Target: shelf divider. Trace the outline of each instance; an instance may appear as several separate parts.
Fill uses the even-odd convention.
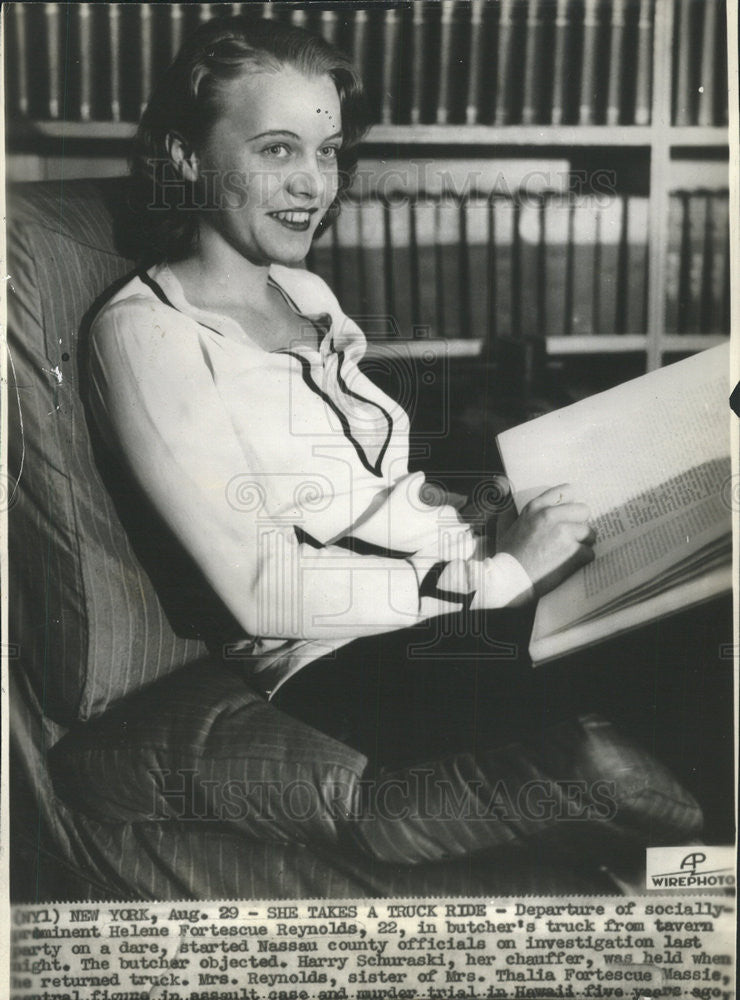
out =
[[[648,266],[648,337],[646,362],[648,372],[657,369],[662,363],[661,340],[665,325],[665,299],[668,233],[668,183],[671,143],[671,71],[674,6],[672,2],[660,2],[655,5],[652,105],[651,119],[653,132],[650,165],[650,178]]]
[[[658,138],[672,147],[727,147],[729,142],[728,131],[725,127],[667,127],[624,125],[619,126],[539,125],[387,125],[379,124],[371,127],[363,145],[439,145],[535,147],[539,146],[568,147],[651,147]],[[23,123],[25,133],[49,139],[104,141],[126,141],[133,137],[136,127],[133,122],[48,120]]]

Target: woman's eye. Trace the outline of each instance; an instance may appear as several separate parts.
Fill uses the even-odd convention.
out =
[[[320,153],[323,159],[335,159],[338,154],[338,148],[334,146],[325,146],[320,149]]]
[[[289,154],[289,149],[284,143],[277,143],[263,149],[263,152],[274,157],[282,157]]]

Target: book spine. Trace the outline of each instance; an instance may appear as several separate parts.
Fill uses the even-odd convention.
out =
[[[354,13],[352,55],[354,63],[361,79],[365,81],[366,67],[366,46],[367,24],[367,11],[363,9],[356,9]]]
[[[597,211],[593,200],[587,199],[574,206],[573,214],[571,270],[572,300],[571,331],[575,335],[593,335],[596,329],[595,318],[596,250],[597,222]]]
[[[568,333],[566,306],[568,248],[570,233],[570,204],[568,198],[554,197],[545,198],[544,211],[544,242],[545,246],[544,275],[544,308],[545,334],[552,336],[562,336]]]
[[[81,2],[77,6],[80,73],[80,97],[79,116],[81,121],[90,121],[92,114],[92,74],[93,60],[91,22],[91,5]]]
[[[649,124],[651,117],[651,64],[653,23],[652,16],[652,0],[640,0],[637,29],[637,59],[634,124],[639,125]]]
[[[521,323],[519,331],[521,338],[528,340],[537,339],[542,333],[541,318],[540,281],[540,249],[542,236],[541,229],[540,206],[536,201],[522,201],[518,208],[518,219],[519,295],[520,300],[519,313]]]
[[[729,334],[729,324],[727,320],[729,312],[729,284],[727,280],[729,273],[729,203],[727,193],[715,193],[711,203],[712,222],[709,269],[709,301],[704,326],[707,332]]]
[[[424,89],[424,44],[425,16],[423,3],[417,2],[413,8],[412,33],[413,58],[412,67],[412,89],[410,119],[412,124],[418,124],[421,120],[421,112]]]
[[[707,195],[703,193],[694,193],[689,196],[688,214],[689,236],[688,244],[689,248],[688,279],[687,293],[683,305],[683,320],[680,331],[687,333],[702,333],[701,307],[705,264],[707,260],[706,232],[707,226]]]
[[[725,236],[722,246],[722,264],[723,278],[721,288],[721,318],[718,324],[721,333],[731,334],[731,289],[730,266],[731,257],[730,250],[730,237],[729,226],[725,226]]]
[[[436,206],[436,247],[438,283],[438,294],[440,326],[440,335],[449,341],[461,337],[461,319],[464,312],[461,297],[462,284],[460,264],[461,250],[460,215],[460,206],[458,202],[450,198],[443,197]]]
[[[272,0],[268,0],[262,3],[261,16],[264,19],[273,19],[275,11],[274,5]]]
[[[50,119],[58,119],[60,115],[60,64],[59,60],[60,44],[59,11],[57,3],[45,3],[44,8],[46,24],[47,64],[49,76],[48,111]]]
[[[436,117],[437,124],[446,124],[449,117],[450,74],[452,63],[452,39],[453,17],[455,5],[454,0],[441,0],[441,32],[440,47],[439,88]]]
[[[594,124],[595,118],[594,106],[596,86],[596,61],[597,57],[599,0],[585,0],[584,5],[583,32],[583,48],[579,116],[579,124],[584,125]]]
[[[612,11],[610,31],[609,73],[606,120],[609,125],[619,124],[621,116],[621,86],[624,72],[623,57],[625,26],[625,8],[626,0],[612,0]]]
[[[212,6],[210,3],[198,3],[198,16],[201,23],[203,23],[211,19],[213,15]]]
[[[414,322],[413,297],[412,291],[413,279],[411,260],[411,229],[410,208],[408,200],[404,199],[389,204],[389,214],[390,248],[392,263],[390,293],[390,310],[395,334],[402,339],[412,339]]]
[[[437,308],[438,290],[437,259],[435,242],[436,238],[436,214],[437,202],[423,195],[413,201],[411,218],[412,232],[411,237],[413,250],[412,263],[416,290],[415,307],[415,325],[425,337],[436,338],[440,336],[440,322]]]
[[[649,198],[641,196],[631,196],[627,198],[626,213],[626,250],[625,299],[624,308],[625,322],[621,332],[632,334],[645,334],[647,327],[647,290]]]
[[[618,332],[617,312],[620,269],[620,250],[624,212],[623,197],[613,197],[608,204],[599,209],[597,218],[598,228],[597,258],[595,267],[596,277],[596,302],[595,306],[596,330],[599,335],[610,335]]]
[[[686,126],[692,124],[691,65],[692,48],[691,43],[691,26],[692,0],[680,0],[680,9],[678,25],[678,45],[677,88],[675,118],[675,124],[679,126]]]
[[[383,203],[375,199],[369,199],[360,203],[360,244],[363,255],[364,283],[362,301],[362,314],[366,319],[366,332],[370,335],[385,337],[393,334],[388,322],[389,313],[386,274],[386,250],[385,211]]]
[[[729,108],[728,63],[729,57],[727,33],[727,8],[725,0],[722,0],[719,19],[719,39],[717,45],[717,50],[720,54],[719,68],[720,75],[716,85],[719,99],[717,111],[717,118],[718,124],[728,125],[729,121]]]
[[[397,76],[398,50],[398,17],[396,9],[387,9],[384,13],[383,82],[381,120],[383,124],[393,124],[395,100],[394,95]]]
[[[306,266],[308,270],[322,277],[337,295],[338,301],[342,298],[339,278],[335,273],[334,263],[335,259],[333,244],[337,229],[335,224],[329,231],[324,234],[316,241],[312,245],[306,260]]]
[[[551,121],[553,125],[559,125],[564,121],[565,111],[565,90],[567,58],[569,35],[571,27],[569,17],[570,0],[557,0],[554,28],[554,52]]]
[[[500,125],[508,124],[511,117],[511,95],[510,91],[511,79],[511,68],[513,57],[513,0],[501,0],[499,7],[499,27],[497,57],[497,78],[495,124]]]
[[[719,0],[705,0],[704,8],[699,95],[698,122],[699,126],[712,126],[715,122],[715,69],[718,56],[717,41],[717,12]],[[720,50],[719,59],[723,58]]]
[[[681,284],[684,204],[683,197],[678,192],[672,192],[669,197],[668,224],[668,233],[666,257],[665,292],[665,329],[667,333],[679,333],[679,300]]]
[[[181,3],[174,3],[169,6],[169,52],[170,62],[174,59],[181,46],[183,38],[183,11]]]
[[[146,4],[140,4],[137,9],[139,16],[139,28],[141,71],[140,114],[144,111],[152,89],[153,38],[152,25],[152,7]]]
[[[491,285],[491,206],[486,198],[471,196],[464,204],[465,232],[465,246],[467,250],[467,279],[465,291],[469,321],[469,328],[462,330],[463,336],[481,340],[484,345],[488,345],[491,335],[492,290]]]
[[[17,57],[17,93],[18,111],[21,116],[28,115],[30,106],[29,93],[28,60],[28,27],[26,19],[26,10],[23,3],[16,3],[12,9],[12,16]]]
[[[513,338],[516,333],[516,326],[514,322],[514,244],[515,206],[513,200],[506,198],[495,198],[493,204],[493,224],[495,287],[495,337],[500,338]]]
[[[290,19],[293,25],[300,27],[305,27],[306,25],[307,15],[305,10],[298,8],[294,8],[290,14]]]
[[[343,311],[363,325],[365,276],[360,227],[360,204],[354,200],[345,200],[341,212],[333,227],[334,245],[334,263],[340,265],[333,270],[335,284],[331,286],[340,301]],[[324,266],[328,269],[328,262],[324,261]]]
[[[483,6],[484,0],[472,0],[471,4],[469,64],[469,73],[466,106],[466,124],[475,124],[479,119],[480,92],[482,60],[482,48],[484,43]]]
[[[524,87],[522,118],[522,124],[534,124],[538,119],[538,104],[540,97],[540,70],[542,63],[542,36],[543,30],[542,7],[542,0],[529,0],[526,28]]]
[[[108,19],[108,25],[110,48],[109,78],[110,84],[110,114],[112,121],[117,122],[121,120],[120,66],[120,9],[118,4],[112,3],[105,6]]]
[[[336,11],[324,10],[321,14],[321,32],[323,37],[331,44],[335,44],[337,35],[338,24]]]

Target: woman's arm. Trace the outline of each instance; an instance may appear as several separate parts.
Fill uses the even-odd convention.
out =
[[[267,517],[262,510],[230,504],[229,484],[236,475],[249,473],[246,458],[212,378],[197,335],[184,318],[173,323],[169,309],[142,297],[111,305],[94,323],[91,347],[91,403],[104,435],[123,457],[147,497],[204,574],[211,586],[250,636],[288,638],[352,637],[406,627],[422,619],[459,609],[458,601],[423,595],[421,585],[428,566],[416,567],[410,559],[368,555],[332,543],[318,549],[298,538],[293,525]],[[244,404],[258,406],[258,399]]]

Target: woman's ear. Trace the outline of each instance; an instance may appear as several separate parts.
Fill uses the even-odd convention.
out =
[[[185,180],[193,183],[197,181],[199,174],[199,164],[197,155],[184,138],[177,133],[171,132],[166,135],[165,143],[168,154],[179,175]]]

